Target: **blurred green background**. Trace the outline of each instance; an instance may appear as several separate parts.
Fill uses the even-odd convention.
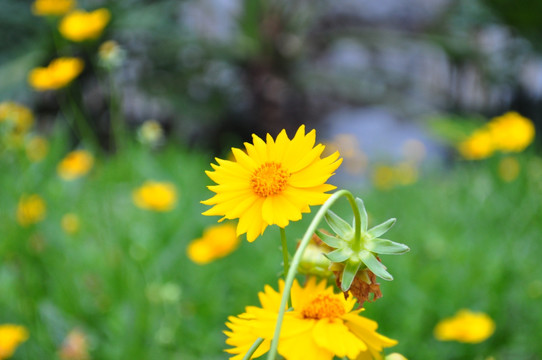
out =
[[[76,328],[86,335],[91,359],[224,359],[226,316],[240,314],[246,305],[257,305],[257,294],[266,283],[275,286],[282,270],[279,229],[272,227],[252,244],[244,240],[234,253],[205,265],[194,264],[186,255],[187,245],[217,220],[200,214],[208,208],[199,202],[213,195],[205,186],[212,183],[205,174],[216,155],[227,159],[230,146],[241,147],[252,133],[276,135],[284,127],[291,137],[301,123],[317,130],[317,140],[342,153],[344,164],[329,182],[348,189],[365,201],[373,225],[394,216],[399,220],[387,236],[412,248],[407,255],[382,257],[396,280],[381,283],[384,298],[367,305],[364,315],[379,322],[379,332],[400,341],[393,349],[411,359],[542,360],[542,264],[542,162],[538,138],[526,151],[512,155],[498,154],[480,161],[463,161],[456,151],[457,140],[492,117],[513,109],[533,120],[538,130],[541,120],[542,76],[540,3],[472,0],[358,1],[138,1],[78,1],[78,7],[89,10],[101,7],[109,8],[112,19],[98,39],[77,44],[62,38],[56,29],[57,19],[32,15],[32,1],[5,0],[0,3],[0,102],[17,101],[32,110],[36,125],[24,136],[44,136],[50,147],[40,162],[29,159],[26,148],[9,145],[3,132],[0,152],[0,322],[25,325],[31,337],[18,348],[12,359],[57,359],[68,332]],[[435,324],[462,308],[485,312],[497,323],[494,335],[479,345],[437,341],[432,334]],[[85,71],[67,87],[56,91],[37,92],[27,84],[28,72],[59,56],[78,56],[85,61]],[[166,181],[175,184],[179,198],[172,212],[154,212],[135,207],[132,192],[148,180]],[[69,151],[83,147],[96,156],[89,174],[72,182],[60,179],[56,167]],[[18,223],[16,213],[21,196],[36,193],[46,201],[46,219],[26,227]],[[101,43],[114,39],[123,53],[120,64],[104,68],[98,54]],[[287,228],[291,253],[316,210]],[[159,141],[145,140],[141,125],[151,119],[161,126]],[[62,229],[61,218],[71,212],[80,218],[80,229],[71,235]],[[518,174],[507,175],[502,163],[512,157]],[[346,201],[333,208],[339,214],[348,215]]]

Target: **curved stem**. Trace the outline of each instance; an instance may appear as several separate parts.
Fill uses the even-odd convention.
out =
[[[301,257],[318,225],[324,217],[328,209],[342,196],[346,196],[349,200],[350,204],[357,209],[353,196],[348,190],[339,190],[330,196],[326,202],[321,207],[311,222],[304,235],[294,256],[286,278],[274,334],[271,344],[267,359],[270,360],[274,360],[276,356],[278,344],[282,323],[290,294],[290,291],[294,280]],[[356,221],[359,229],[360,216],[358,211]]]
[[[284,228],[280,228],[281,241],[282,253],[283,257],[284,275],[288,274],[289,268],[289,254],[287,246],[285,230]]]
[[[258,338],[253,344],[245,355],[242,360],[250,360],[252,356],[254,353],[264,340],[263,338]]]

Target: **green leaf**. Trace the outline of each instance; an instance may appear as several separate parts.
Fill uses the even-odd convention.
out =
[[[353,234],[353,230],[351,226],[344,220],[330,210],[327,210],[325,217],[326,221],[336,234],[340,237],[347,240],[351,239]]]
[[[361,251],[359,255],[364,264],[377,276],[385,280],[389,281],[393,280],[392,275],[387,272],[386,268],[371,252],[367,251]]]
[[[348,291],[352,283],[355,276],[361,265],[361,264],[360,260],[356,262],[347,262],[342,274],[341,281],[341,288],[344,292]]]
[[[403,244],[395,242],[385,239],[376,238],[371,240],[366,244],[366,248],[372,252],[380,254],[394,254],[396,255],[406,253],[411,249],[409,247]]]
[[[327,245],[333,248],[337,248],[341,247],[341,241],[339,238],[325,234],[320,231],[316,230],[315,232],[318,237]]]
[[[361,230],[365,232],[367,231],[368,225],[368,217],[364,203],[361,198],[356,198],[355,200],[358,207],[361,219]]]
[[[376,226],[372,228],[368,231],[368,234],[373,238],[377,238],[388,231],[391,227],[395,224],[396,220],[395,218],[391,218],[383,223]]]
[[[330,261],[334,262],[339,263],[343,262],[348,259],[352,253],[353,252],[349,249],[339,249],[326,254],[324,254]]]

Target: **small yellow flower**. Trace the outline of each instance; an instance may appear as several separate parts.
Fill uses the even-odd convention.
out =
[[[4,324],[0,326],[0,360],[6,359],[12,356],[15,351],[20,344],[28,339],[29,336],[26,328],[22,326],[10,324]]]
[[[34,117],[30,109],[22,105],[15,102],[8,101],[0,103],[0,125],[9,127],[9,132],[15,134],[25,134],[33,126],[34,122]]]
[[[484,159],[490,157],[494,153],[495,149],[492,133],[486,129],[483,128],[476,131],[465,140],[459,144],[458,149],[460,153],[465,159],[472,160],[477,160]]]
[[[499,177],[506,182],[511,182],[515,180],[518,176],[520,172],[520,165],[518,160],[514,157],[506,157],[501,159],[499,163],[498,170]]]
[[[236,233],[236,226],[229,224],[211,226],[205,230],[202,237],[194,240],[188,245],[187,252],[188,257],[194,262],[201,265],[208,263],[216,259],[224,257],[234,251],[239,245],[240,240]]]
[[[79,217],[75,214],[71,213],[67,213],[62,217],[61,222],[61,226],[65,233],[69,235],[72,235],[78,232],[80,227],[80,221]]]
[[[61,360],[86,360],[90,359],[88,351],[88,345],[87,336],[81,330],[77,329],[72,329],[67,335],[63,342],[58,354]]]
[[[146,181],[142,186],[133,191],[132,197],[135,205],[143,209],[163,212],[172,210],[176,204],[177,198],[177,192],[175,187],[172,183],[166,182]]]
[[[57,16],[62,15],[68,12],[74,8],[76,4],[76,0],[35,0],[32,6],[32,11],[34,15],[41,16]]]
[[[41,136],[34,136],[28,141],[27,141],[25,149],[28,159],[33,162],[38,162],[44,159],[47,155],[49,149],[49,145],[48,140]]]
[[[335,189],[334,185],[325,184],[342,162],[338,152],[322,159],[321,155],[325,147],[321,143],[315,146],[316,132],[313,130],[306,135],[304,125],[299,128],[294,137],[290,141],[285,130],[281,131],[275,140],[268,134],[265,141],[253,134],[253,144],[245,143],[246,152],[240,149],[231,148],[236,161],[216,159],[218,165],[211,164],[214,170],[205,172],[217,185],[208,188],[217,194],[201,203],[214,206],[202,214],[210,216],[223,216],[223,219],[239,219],[237,230],[238,235],[246,233],[248,242],[254,241],[270,225],[277,225],[282,228],[286,227],[290,221],[299,221],[304,213],[310,212],[309,206],[322,204],[331,196],[325,192]]]
[[[485,340],[491,336],[495,329],[495,323],[487,314],[479,312],[472,312],[467,309],[461,309],[452,317],[444,319],[437,324],[434,330],[434,334],[437,339],[443,341],[456,341],[466,343],[479,343]]]
[[[385,357],[385,360],[409,360],[401,354],[397,353],[391,353]]]
[[[508,112],[503,115],[492,119],[488,125],[495,148],[504,152],[522,152],[527,146],[531,144],[535,136],[535,128],[532,122],[528,119],[515,112]]]
[[[372,181],[374,185],[377,189],[384,190],[388,190],[394,187],[394,171],[393,167],[386,165],[377,165],[374,170],[372,177]]]
[[[295,279],[291,290],[292,310],[285,313],[278,345],[278,353],[288,360],[331,360],[335,356],[363,360],[380,359],[383,348],[395,345],[397,341],[388,338],[376,332],[378,323],[358,315],[363,309],[353,310],[356,300],[351,296],[346,300],[342,294],[335,294],[332,287],[327,287],[325,281],[317,282],[312,276],[302,288]],[[241,360],[256,339],[262,338],[263,342],[254,354],[255,359],[268,351],[273,336],[282,294],[285,282],[279,280],[279,292],[266,285],[264,291],[259,293],[261,307],[250,306],[246,308],[246,312],[236,317],[230,316],[226,324],[230,331],[224,331],[228,338],[226,344],[233,346],[225,351],[233,355],[232,360]]]
[[[32,224],[38,223],[44,219],[46,215],[46,205],[44,201],[40,196],[36,194],[30,195],[24,195],[20,198],[17,209],[17,219],[18,223],[22,226],[28,226]]]
[[[164,138],[164,133],[163,129],[160,124],[160,123],[154,120],[147,120],[139,127],[137,133],[138,139],[142,144],[150,146],[156,146],[163,142]]]
[[[55,90],[66,86],[81,73],[84,67],[84,63],[81,59],[69,57],[62,57],[54,60],[46,67],[39,67],[32,70],[29,75],[28,80],[30,85],[36,90],[40,91],[51,90]]]
[[[76,10],[66,15],[61,21],[59,25],[59,31],[65,38],[75,42],[79,42],[98,38],[102,33],[109,21],[111,16],[109,10],[101,8],[90,12],[88,12],[81,10]]]
[[[60,177],[65,180],[73,180],[85,175],[90,171],[93,166],[94,162],[94,158],[90,152],[83,150],[76,150],[71,152],[58,164],[57,168],[57,172]]]

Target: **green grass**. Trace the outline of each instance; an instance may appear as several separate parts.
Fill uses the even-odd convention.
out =
[[[0,155],[0,295],[0,323],[17,323],[28,327],[31,338],[18,349],[13,359],[53,359],[68,330],[78,327],[88,335],[93,359],[224,359],[224,321],[228,315],[240,314],[246,305],[257,305],[257,294],[266,283],[276,286],[281,269],[280,236],[277,228],[272,227],[252,244],[243,241],[239,249],[228,257],[203,266],[192,263],[186,256],[186,245],[217,219],[200,215],[207,208],[199,202],[212,194],[204,186],[212,184],[203,171],[209,168],[210,156],[171,146],[155,153],[132,144],[115,156],[99,158],[90,175],[72,182],[62,181],[56,174],[56,165],[66,150],[61,138],[54,138],[51,152],[45,161],[34,165],[7,153]],[[390,282],[381,281],[384,297],[374,303],[367,303],[365,315],[380,322],[379,331],[400,341],[394,349],[411,359],[484,359],[490,356],[500,359],[541,359],[542,349],[539,339],[542,332],[542,243],[542,169],[541,160],[533,155],[523,154],[521,176],[512,183],[503,183],[496,175],[496,159],[475,164],[465,163],[427,175],[417,184],[381,192],[370,188],[350,189],[365,201],[373,225],[390,217],[398,218],[397,225],[385,236],[409,246],[412,251],[402,256],[383,256],[382,260],[396,280]],[[460,308],[485,311],[497,322],[496,334],[481,344],[469,345],[435,340],[431,331],[439,320],[452,315]],[[131,192],[148,179],[174,182],[181,194],[175,211],[156,213],[139,209],[132,204]],[[16,224],[15,211],[20,194],[38,192],[47,201],[47,220],[27,229]],[[67,212],[77,213],[82,219],[81,231],[70,237],[61,230],[60,219]],[[286,228],[291,252],[315,212]],[[333,210],[348,217],[347,202],[342,200]]]

